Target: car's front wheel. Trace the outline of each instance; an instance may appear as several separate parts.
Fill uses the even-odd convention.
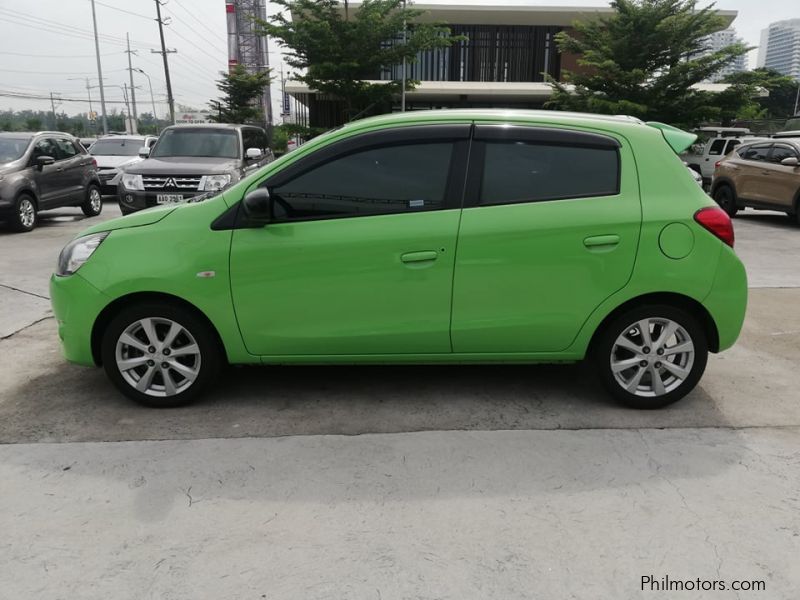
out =
[[[738,209],[734,190],[728,185],[720,185],[714,192],[713,198],[720,207],[732,218],[736,216]]]
[[[604,385],[613,396],[630,407],[642,409],[652,409],[664,407],[682,398],[696,386],[706,367],[708,352],[708,343],[704,330],[693,315],[681,309],[666,305],[650,305],[632,309],[614,319],[604,330],[594,348],[594,361]]]
[[[83,213],[88,217],[98,216],[102,211],[103,206],[101,193],[99,187],[93,184],[88,187],[85,200],[81,207]]]
[[[127,307],[114,317],[106,328],[101,342],[101,357],[106,373],[119,390],[137,402],[152,407],[173,407],[188,404],[212,384],[219,370],[220,352],[214,333],[205,321],[188,310],[171,305],[154,303]]]
[[[35,200],[27,194],[21,194],[16,200],[9,216],[8,223],[11,230],[18,232],[28,232],[32,230],[36,227],[38,219],[38,214]]]

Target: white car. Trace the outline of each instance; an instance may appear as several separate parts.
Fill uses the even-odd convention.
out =
[[[97,170],[101,185],[101,194],[106,195],[116,195],[118,182],[122,172],[122,168],[143,159],[139,154],[139,150],[143,147],[151,148],[157,140],[157,136],[109,135],[98,139],[87,149],[97,162]]]

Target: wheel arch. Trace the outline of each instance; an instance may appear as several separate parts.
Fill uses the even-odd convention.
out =
[[[732,180],[727,177],[719,177],[715,179],[710,191],[712,196],[718,189],[724,185],[730,187],[734,195],[734,200],[738,200],[738,196],[735,185]]]
[[[204,312],[190,302],[180,297],[171,294],[160,292],[137,292],[117,298],[110,303],[99,313],[93,325],[90,339],[92,356],[96,365],[102,366],[101,349],[102,336],[105,329],[114,317],[123,309],[129,306],[145,302],[157,302],[169,304],[191,312],[206,323],[213,335],[220,352],[220,356],[227,360],[227,351],[217,328]]]
[[[24,186],[17,190],[16,195],[15,193],[14,198],[15,202],[20,196],[25,195],[30,196],[34,201],[36,205],[37,211],[39,208],[39,199],[37,194],[32,187],[28,186]]]
[[[632,298],[621,304],[607,314],[596,328],[589,343],[587,354],[593,354],[595,346],[610,323],[623,313],[640,306],[651,304],[664,304],[685,310],[694,316],[703,328],[706,335],[710,351],[715,353],[719,351],[719,335],[716,323],[711,315],[705,307],[695,299],[681,294],[668,292],[657,292],[642,295]]]

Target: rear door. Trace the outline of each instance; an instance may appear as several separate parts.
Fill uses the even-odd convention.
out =
[[[489,125],[477,125],[472,149],[467,195],[460,225],[453,296],[452,335],[454,353],[562,351],[569,346],[592,311],[609,296],[626,285],[633,268],[641,225],[641,210],[634,162],[628,143],[612,136],[540,127]]]
[[[277,173],[265,183],[275,204],[269,223],[234,230],[229,263],[233,303],[245,345],[252,354],[266,356],[443,354],[451,352],[450,331],[451,299],[456,240],[464,186],[470,124],[414,126],[369,133],[330,145]]]

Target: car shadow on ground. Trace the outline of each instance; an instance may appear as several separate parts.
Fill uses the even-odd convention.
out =
[[[114,441],[152,439],[187,439],[381,433],[440,430],[529,430],[647,428],[730,426],[710,396],[700,387],[676,405],[658,411],[637,411],[617,405],[605,394],[588,365],[358,366],[232,367],[224,372],[212,390],[193,405],[177,409],[152,409],[138,406],[115,390],[100,369],[82,368],[56,360],[43,372],[41,368],[29,379],[5,391],[9,399],[0,402],[0,442]]]

